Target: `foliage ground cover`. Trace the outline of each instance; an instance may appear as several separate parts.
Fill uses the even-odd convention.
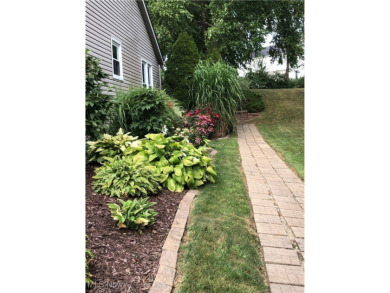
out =
[[[124,201],[119,199],[122,206],[117,205],[119,204],[111,203],[107,204],[111,210],[112,216],[114,220],[118,221],[118,228],[126,228],[134,230],[139,230],[140,233],[142,233],[142,229],[146,226],[154,224],[155,218],[157,214],[151,207],[157,203],[155,202],[149,202],[147,197],[136,200],[138,199]]]
[[[266,106],[264,111],[254,122],[260,131],[264,138],[276,151],[280,152],[287,163],[294,168],[299,176],[304,180],[304,89],[261,89],[252,91],[262,96]]]
[[[131,133],[123,133],[123,130],[120,128],[115,136],[107,134],[104,134],[102,138],[95,141],[91,141],[87,142],[88,148],[87,153],[89,157],[89,161],[96,161],[101,164],[107,157],[111,158],[117,155],[123,155],[123,154],[127,147],[129,147],[131,142],[135,141],[139,137],[134,137],[129,134]]]
[[[91,287],[93,284],[94,283],[91,278],[92,276],[91,272],[90,274],[89,266],[90,262],[95,258],[95,256],[86,246],[85,250],[85,282],[87,287]],[[86,241],[86,245],[87,245],[87,239]]]
[[[183,137],[177,136],[171,136],[165,137],[163,133],[157,134],[147,134],[145,138],[129,142],[129,135],[125,140],[123,134],[120,130],[115,137],[103,136],[109,141],[103,140],[95,142],[87,142],[90,146],[90,152],[98,162],[103,162],[103,166],[96,169],[95,184],[95,191],[112,196],[133,195],[146,195],[149,193],[156,193],[157,187],[156,182],[158,182],[171,191],[182,192],[186,186],[195,189],[202,185],[207,181],[214,182],[217,175],[214,167],[212,163],[212,159],[208,157],[207,147],[201,146],[197,148],[191,143],[187,143]],[[112,152],[113,157],[108,157],[106,147]],[[114,151],[111,144],[112,139],[116,142]],[[98,143],[99,148],[95,149]]]
[[[210,145],[217,150],[216,163],[218,175],[215,184],[205,186],[197,197],[189,218],[188,233],[180,249],[180,255],[178,261],[178,273],[181,281],[176,291],[178,293],[190,293],[203,292],[216,293],[225,292],[234,293],[269,292],[261,273],[262,267],[259,254],[260,246],[256,233],[250,209],[250,203],[240,169],[241,165],[236,136],[230,138],[211,142]]]
[[[146,196],[149,194],[156,194],[161,189],[160,182],[161,177],[150,170],[144,167],[143,164],[135,164],[131,158],[127,157],[121,157],[117,156],[112,158],[107,158],[103,165],[95,170],[96,174],[94,177],[94,190],[100,194],[119,197],[136,196]]]

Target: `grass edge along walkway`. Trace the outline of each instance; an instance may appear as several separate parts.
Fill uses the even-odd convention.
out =
[[[265,104],[265,111],[261,112],[259,117],[252,121],[256,126],[265,140],[283,159],[297,174],[300,178],[304,180],[304,88],[298,88],[296,89],[257,89],[252,91],[262,96]]]
[[[179,251],[176,279],[176,293],[214,292],[218,293],[223,292],[236,293],[269,292],[262,275],[264,269],[260,257],[260,244],[256,232],[254,221],[251,213],[250,202],[245,186],[241,169],[241,163],[236,134],[226,139],[211,142],[211,146],[218,151],[215,160],[218,175],[215,184],[208,183],[196,198],[190,214],[187,230]]]

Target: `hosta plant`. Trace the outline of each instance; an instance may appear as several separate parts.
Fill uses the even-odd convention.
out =
[[[89,264],[95,257],[95,255],[87,248],[85,248],[85,254],[86,252],[85,261],[85,278],[86,286],[89,287],[93,285],[93,283],[92,278],[91,280],[92,275],[89,270]],[[86,243],[87,245],[87,240]]]
[[[119,228],[126,228],[134,230],[138,230],[141,234],[144,228],[153,224],[155,220],[154,217],[158,214],[150,207],[155,206],[156,202],[149,202],[147,198],[143,198],[136,200],[137,199],[124,201],[120,199],[119,200],[123,207],[113,203],[107,204],[111,211],[114,220],[118,221],[117,225]]]
[[[123,129],[119,129],[119,130],[115,136],[112,136],[108,134],[104,134],[102,139],[95,141],[90,141],[86,143],[89,145],[88,154],[90,158],[89,161],[96,161],[102,163],[107,158],[111,158],[117,155],[122,155],[126,148],[130,146],[131,142],[135,141],[139,137],[133,137],[127,133],[123,133]]]
[[[161,175],[160,182],[163,182],[163,186],[167,188],[171,191],[182,192],[185,186],[194,189],[208,181],[214,182],[214,177],[217,175],[212,164],[212,159],[208,157],[207,148],[203,146],[196,148],[193,144],[185,142],[182,137],[176,136],[166,137],[162,134],[148,134],[145,139],[141,140],[139,147],[126,150],[134,163],[146,165],[153,173]]]
[[[121,157],[117,156],[113,158],[108,158],[101,167],[95,169],[96,174],[93,178],[95,179],[93,185],[94,190],[98,193],[105,195],[121,197],[134,196],[146,196],[149,194],[156,194],[161,188],[160,184],[161,182],[161,176],[155,172],[153,172],[155,168],[145,167],[139,164],[135,163],[131,157]]]

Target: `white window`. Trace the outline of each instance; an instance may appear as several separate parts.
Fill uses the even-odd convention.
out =
[[[111,38],[112,50],[112,62],[113,74],[113,78],[123,80],[122,58],[122,47],[120,41],[116,40],[113,38]]]
[[[153,86],[153,74],[152,65],[146,62],[147,61],[142,61],[142,83],[143,87],[152,88]]]

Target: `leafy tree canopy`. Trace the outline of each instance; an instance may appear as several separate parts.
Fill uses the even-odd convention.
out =
[[[187,0],[147,0],[149,12],[156,31],[163,56],[170,56],[174,42],[182,32],[187,32],[193,39],[201,55],[208,55],[210,48],[217,49],[223,60],[235,67],[243,66],[261,52],[267,33],[274,32],[270,53],[273,59],[279,61],[286,57],[290,66],[295,66],[300,58],[304,56],[303,40],[304,12],[304,0],[247,1],[237,0],[211,0],[207,1]]]
[[[213,26],[208,29],[207,34],[207,46],[217,48],[223,59],[228,63],[236,68],[252,60],[254,56],[258,54],[262,49],[262,44],[265,40],[265,35],[268,33],[266,29],[266,23],[269,7],[266,1],[239,1],[235,0],[225,1],[217,1],[215,0],[210,3],[210,10]]]
[[[224,60],[233,66],[237,67],[251,60],[253,54],[262,51],[261,43],[264,42],[264,37],[266,33],[266,18],[269,5],[264,1],[241,1],[235,0],[223,1],[215,0],[207,1],[185,0],[147,0],[148,7],[159,41],[163,56],[169,56],[172,50],[173,43],[181,32],[186,32],[193,37],[199,51],[208,56],[209,48],[216,48]]]
[[[207,56],[207,59],[206,60],[211,63],[215,63],[221,61],[222,61],[221,55],[219,53],[217,49],[213,48]]]
[[[195,34],[195,30],[191,26],[194,16],[190,13],[189,8],[190,2],[186,0],[168,1],[154,0],[148,0],[147,2],[150,15],[158,40],[161,52],[164,57],[168,56],[172,49],[173,45],[177,39],[180,33],[185,31],[191,34]]]
[[[274,33],[272,41],[271,40],[272,45],[269,51],[269,53],[273,61],[277,60],[279,64],[283,64],[283,59],[287,59],[286,70],[286,75],[288,78],[288,73],[289,67],[297,67],[299,59],[304,59],[304,0],[287,0],[285,1],[275,1],[271,2],[272,10],[272,14],[268,23],[268,29]]]

